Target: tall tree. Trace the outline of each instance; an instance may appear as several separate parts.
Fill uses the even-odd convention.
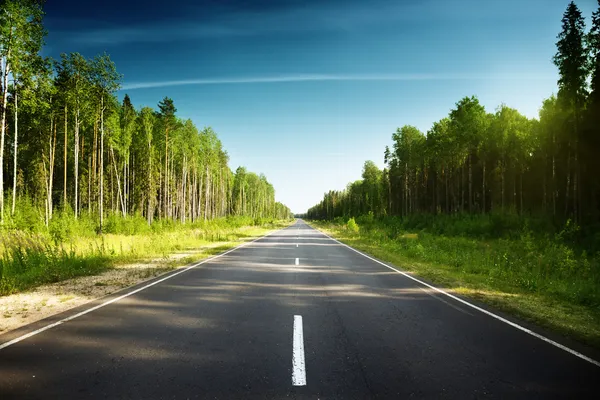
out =
[[[158,105],[160,112],[160,117],[164,128],[165,136],[165,164],[163,173],[164,175],[164,186],[162,195],[163,209],[163,216],[169,216],[168,210],[169,194],[169,132],[174,128],[176,121],[175,113],[177,111],[171,98],[165,97]]]
[[[147,175],[147,216],[148,224],[151,224],[153,217],[155,204],[154,204],[156,193],[154,189],[153,178],[153,166],[152,162],[153,156],[153,148],[152,144],[155,119],[154,111],[149,107],[143,107],[140,112],[141,128],[143,132],[143,138],[145,139],[147,146],[147,160],[148,166]]]
[[[57,66],[57,72],[60,78],[59,80],[63,93],[66,108],[71,110],[73,114],[74,134],[73,152],[74,156],[73,168],[74,188],[74,198],[73,207],[75,218],[77,218],[79,207],[79,177],[80,145],[80,132],[83,114],[88,112],[89,104],[87,95],[91,89],[91,65],[83,56],[78,53],[71,53],[67,55],[63,53],[61,56],[61,61]]]
[[[4,220],[4,183],[3,178],[4,152],[6,129],[7,105],[9,87],[9,77],[15,69],[17,73],[22,62],[32,54],[37,54],[41,48],[46,32],[42,24],[43,17],[42,0],[5,0],[0,5],[0,44],[1,74],[0,90],[1,94],[0,115],[0,222]]]
[[[588,74],[588,55],[584,45],[585,31],[585,25],[583,16],[574,2],[570,2],[562,18],[562,29],[558,36],[557,51],[553,59],[554,64],[558,67],[559,72],[558,89],[558,101],[568,115],[568,125],[564,127],[569,133],[567,162],[566,205],[567,211],[572,210],[575,219],[579,221],[580,203],[580,167],[579,163],[581,151],[580,146],[580,137],[581,119],[587,96],[586,81]]]
[[[591,85],[591,90],[588,102],[588,109],[586,115],[586,126],[582,140],[582,145],[586,166],[586,175],[585,186],[589,191],[590,212],[595,219],[600,213],[600,181],[597,177],[597,171],[600,170],[600,159],[597,154],[600,154],[600,0],[598,2],[598,9],[592,15],[592,23],[590,31],[587,37],[588,48],[590,53]]]
[[[108,55],[105,53],[94,58],[92,65],[92,80],[97,101],[99,102],[100,116],[100,176],[99,189],[100,193],[99,204],[100,230],[103,226],[104,210],[104,150],[105,128],[105,115],[113,110],[114,106],[114,92],[119,89],[122,75],[118,73],[114,64]]]

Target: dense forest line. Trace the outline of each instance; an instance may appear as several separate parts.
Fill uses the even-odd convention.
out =
[[[418,213],[447,214],[462,214],[511,213],[540,216],[561,224],[569,220],[581,225],[598,227],[600,220],[600,7],[592,16],[592,28],[586,33],[584,18],[575,3],[571,2],[564,14],[553,60],[559,72],[558,93],[543,101],[538,119],[530,119],[504,104],[491,113],[486,110],[475,96],[462,98],[444,119],[436,122],[426,134],[409,125],[399,128],[392,136],[393,146],[385,149],[385,168],[381,171],[371,160],[365,163],[361,180],[349,184],[345,190],[327,192],[320,203],[309,209],[307,216],[313,219],[329,219],[364,215],[371,212],[376,216],[407,216]]]
[[[122,76],[107,53],[89,59],[78,53],[63,53],[59,60],[41,57],[40,53],[47,33],[43,25],[43,0],[6,0],[1,2],[0,23],[0,56],[2,63],[0,74],[0,216],[2,228],[34,229],[41,224],[48,225],[57,209],[69,213],[75,218],[83,214],[96,220],[100,232],[108,215],[143,216],[150,225],[154,219],[167,219],[190,222],[232,215],[241,215],[256,218],[288,218],[292,215],[287,207],[275,201],[275,191],[264,175],[258,175],[240,167],[233,173],[228,166],[228,156],[216,134],[211,128],[198,129],[191,121],[178,118],[174,101],[166,96],[155,109],[147,106],[136,108],[126,94],[120,103],[117,96]]]

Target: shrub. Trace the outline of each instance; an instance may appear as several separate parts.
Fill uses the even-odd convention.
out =
[[[357,233],[359,232],[359,227],[354,218],[350,218],[347,222],[346,226],[348,230]]]

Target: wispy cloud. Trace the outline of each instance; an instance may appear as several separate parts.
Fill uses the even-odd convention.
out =
[[[303,74],[272,76],[254,77],[243,77],[221,78],[176,80],[141,82],[132,82],[126,83],[122,86],[122,90],[130,90],[179,86],[202,85],[243,84],[308,82],[331,81],[419,81],[442,80],[523,80],[527,81],[536,80],[556,80],[554,76],[535,74],[530,75],[520,74],[470,74],[466,73],[460,74],[437,74],[409,73],[407,74],[344,74],[340,75],[330,74]]]

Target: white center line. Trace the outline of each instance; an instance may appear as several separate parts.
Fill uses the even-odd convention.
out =
[[[298,315],[294,315],[293,336],[293,352],[292,367],[293,365],[292,374],[292,384],[295,386],[306,386],[305,356],[304,354],[303,331],[303,327],[302,316]]]
[[[299,258],[296,258],[295,261],[295,265],[299,265]]]

